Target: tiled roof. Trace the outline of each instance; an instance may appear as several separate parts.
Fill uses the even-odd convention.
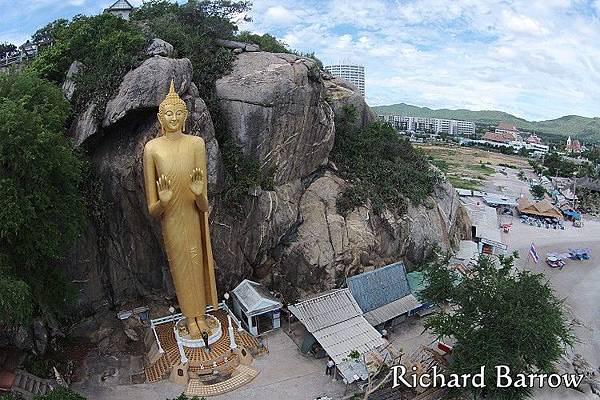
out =
[[[282,308],[282,304],[269,293],[261,284],[245,279],[232,291],[234,295],[246,309],[245,314],[248,316],[252,316]]]
[[[532,134],[527,138],[526,142],[528,143],[532,143],[539,144],[541,143],[541,141],[540,137],[534,134]]]
[[[511,131],[518,132],[518,128],[513,124],[505,122],[503,122],[499,124],[496,129]]]
[[[508,133],[499,132],[489,132],[489,131],[484,134],[483,139],[484,140],[488,140],[498,142],[509,142],[515,140],[514,136]]]
[[[403,263],[398,262],[377,269],[347,278],[347,285],[364,314],[388,304],[389,304],[410,294],[410,288],[406,276],[406,271]]]

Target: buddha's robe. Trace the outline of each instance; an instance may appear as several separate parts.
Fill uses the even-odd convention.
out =
[[[188,318],[203,316],[208,303],[216,308],[218,305],[208,220],[207,177],[207,168],[205,144],[202,138],[185,134],[175,139],[170,139],[164,135],[147,142],[144,151],[144,174],[146,197],[150,214],[154,216],[160,215],[164,244],[179,304],[183,314]],[[160,205],[156,181],[163,175],[170,180],[173,196],[164,208]],[[190,175],[194,168],[200,168],[203,174],[204,188],[203,193],[197,198],[190,188],[191,179]]]

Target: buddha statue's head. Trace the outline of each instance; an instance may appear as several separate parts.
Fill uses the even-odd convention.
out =
[[[175,90],[173,79],[170,84],[170,89],[168,94],[159,106],[158,119],[162,128],[163,133],[168,133],[183,132],[185,128],[185,124],[188,114],[186,103],[181,99]]]

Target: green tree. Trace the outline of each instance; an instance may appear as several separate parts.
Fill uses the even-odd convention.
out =
[[[334,146],[331,153],[331,158],[339,168],[341,175],[350,181],[351,185],[336,202],[339,213],[345,214],[370,199],[374,212],[379,213],[385,208],[394,209],[402,213],[407,209],[407,199],[419,205],[432,191],[440,179],[439,175],[422,155],[416,151],[408,141],[402,139],[389,124],[375,122],[362,129],[356,124],[357,114],[355,107],[345,107],[335,120],[336,131]]]
[[[62,386],[58,386],[47,394],[43,395],[34,396],[32,400],[85,400],[87,399],[71,389]]]
[[[80,191],[85,164],[73,148],[71,141],[64,136],[66,123],[70,109],[59,88],[51,83],[28,74],[0,74],[0,269],[4,272],[2,277],[12,289],[8,293],[0,290],[0,304],[11,304],[17,299],[25,304],[32,298],[37,304],[44,303],[57,312],[64,310],[66,293],[65,280],[58,265],[80,231],[85,219],[85,207]],[[6,314],[0,313],[0,320],[5,320]],[[30,297],[24,283],[32,293]],[[24,304],[25,311],[31,307]]]
[[[32,36],[32,41],[35,42],[43,41],[48,39],[52,40],[56,39],[56,33],[68,26],[68,20],[60,18],[56,20],[49,23],[45,26],[37,30]]]
[[[51,36],[54,40],[54,44],[42,50],[30,65],[30,70],[38,76],[60,83],[64,80],[68,68],[73,61],[80,61],[83,65],[75,76],[76,88],[74,102],[78,110],[87,106],[90,101],[96,102],[98,114],[102,112],[106,103],[116,90],[124,75],[141,61],[141,53],[146,43],[146,39],[140,28],[133,23],[117,16],[107,13],[103,13],[92,17],[77,15],[70,21],[56,20],[35,34]]]
[[[546,175],[554,177],[571,177],[577,169],[577,165],[573,163],[564,158],[556,152],[551,152],[545,156],[543,164],[546,169]]]
[[[529,157],[531,152],[531,151],[524,147],[521,147],[518,152],[518,155],[524,157]]]
[[[10,43],[4,42],[5,43],[0,43],[0,59],[6,58],[8,55],[16,51],[18,49],[15,45]]]
[[[452,277],[450,271],[441,263],[431,263],[426,268],[426,277],[437,276],[436,285],[426,289],[424,294],[439,305],[448,304],[441,312],[429,318],[424,325],[442,340],[454,339],[453,360],[449,367],[449,372],[461,374],[479,372],[481,365],[486,367],[485,388],[468,387],[455,390],[471,392],[476,398],[521,399],[530,395],[530,388],[497,388],[496,383],[495,365],[506,365],[510,367],[511,374],[550,373],[568,346],[573,343],[574,337],[567,323],[562,301],[558,299],[542,274],[535,274],[528,271],[518,271],[514,268],[515,254],[508,257],[499,257],[498,264],[490,257],[481,256],[472,273],[458,281]]]
[[[234,38],[237,40],[245,42],[252,43],[259,45],[260,49],[263,51],[278,53],[288,53],[290,52],[286,44],[275,37],[267,33],[262,35],[254,34],[248,31],[243,31]]]
[[[542,200],[546,194],[546,190],[542,185],[536,184],[537,185],[533,185],[530,187],[530,191],[535,200]]]

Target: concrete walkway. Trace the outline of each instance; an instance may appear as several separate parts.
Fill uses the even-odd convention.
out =
[[[343,397],[345,386],[341,381],[332,382],[331,378],[324,376],[326,360],[316,360],[312,358],[303,356],[293,342],[283,331],[279,330],[268,337],[269,354],[255,360],[253,367],[260,369],[260,374],[251,382],[241,388],[223,395],[209,398],[217,400],[267,400],[274,399],[297,400],[307,400],[326,395],[334,399],[339,399]],[[73,385],[75,389],[90,400],[162,400],[175,398],[181,394],[185,388],[171,383],[167,380],[151,384],[127,385],[117,385],[101,382],[92,378],[84,384]]]

